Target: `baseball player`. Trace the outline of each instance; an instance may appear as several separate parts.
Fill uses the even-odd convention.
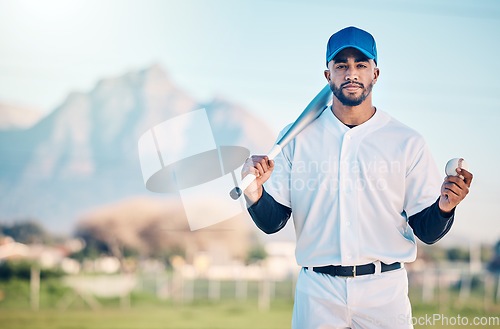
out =
[[[416,237],[428,244],[435,243],[449,231],[453,222],[455,209],[468,193],[473,174],[463,169],[456,169],[465,179],[449,175],[443,180],[423,137],[413,130],[372,105],[372,89],[378,78],[376,42],[370,33],[355,27],[347,27],[332,35],[327,44],[325,76],[333,94],[332,105],[285,147],[273,162],[265,156],[253,156],[246,161],[242,171],[242,176],[252,173],[258,177],[245,191],[249,212],[257,226],[266,233],[271,234],[283,228],[292,214],[296,233],[296,261],[302,268],[297,281],[292,323],[292,328],[412,328],[407,276],[404,264],[416,260]]]

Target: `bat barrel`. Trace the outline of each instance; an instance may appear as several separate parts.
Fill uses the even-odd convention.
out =
[[[283,146],[287,144],[299,133],[308,125],[318,117],[322,114],[322,112],[326,109],[332,98],[332,93],[329,85],[327,84],[315,97],[308,105],[288,130],[278,142],[277,144]]]
[[[294,138],[308,125],[321,115],[322,113],[327,107],[332,98],[332,93],[329,85],[327,84],[314,98],[288,130],[267,155],[269,160],[273,160],[281,151],[283,146],[289,143]],[[243,192],[256,178],[254,174],[249,174],[243,179],[239,185],[230,191],[230,195],[232,199],[236,200],[241,196]]]

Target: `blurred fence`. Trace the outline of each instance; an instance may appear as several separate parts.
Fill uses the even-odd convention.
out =
[[[242,275],[231,278],[214,276],[205,276],[199,277],[191,275],[186,275],[181,271],[175,271],[171,273],[151,274],[142,274],[138,279],[135,289],[138,292],[155,294],[159,299],[170,299],[175,302],[180,303],[186,303],[198,300],[205,300],[218,301],[224,299],[233,299],[237,301],[257,300],[259,309],[264,310],[269,309],[271,301],[276,299],[289,300],[293,300],[295,292],[295,284],[298,272],[294,275],[283,278],[277,279],[270,276],[260,275],[256,277]]]
[[[47,306],[62,309],[70,308],[73,303],[85,304],[92,309],[99,309],[103,300],[111,298],[119,298],[122,309],[135,306],[130,296],[137,294],[150,296],[152,300],[166,300],[181,304],[200,300],[217,301],[225,300],[244,301],[256,301],[260,310],[268,310],[273,300],[293,301],[296,281],[300,268],[296,267],[296,271],[290,272],[285,276],[272,275],[265,266],[236,267],[223,269],[215,267],[206,267],[202,274],[186,264],[173,271],[164,270],[139,272],[132,274],[113,274],[101,275],[95,274],[66,276],[61,282],[66,288],[65,295],[57,298],[57,302]],[[459,307],[469,305],[473,298],[476,309],[478,305],[485,313],[497,312],[500,308],[500,276],[488,272],[483,268],[472,269],[468,266],[451,263],[440,263],[439,266],[427,266],[423,268],[408,268],[409,292],[412,303],[436,305],[441,313],[446,313],[451,305]],[[38,309],[40,295],[39,290],[45,283],[39,277],[40,271],[35,268],[31,276],[31,289],[26,299],[34,310]],[[6,294],[3,299],[9,299]]]
[[[500,304],[500,275],[491,273],[483,269],[479,269],[472,271],[465,266],[454,266],[448,263],[444,263],[437,267],[430,267],[420,270],[408,271],[410,295],[415,299],[427,304],[438,302],[440,313],[446,313],[451,305],[459,307],[468,304],[472,298],[478,301],[482,304],[481,308],[486,312],[490,311]]]
[[[232,278],[198,277],[191,275],[185,275],[180,271],[169,274],[144,275],[139,278],[136,290],[154,294],[161,299],[171,299],[177,302],[188,302],[201,299],[215,300],[230,299],[239,300],[258,299],[260,309],[268,309],[270,301],[277,299],[286,299],[293,300],[296,280],[299,270],[297,267],[297,271],[287,277],[277,278],[262,276],[251,279],[245,279],[244,276]],[[500,276],[489,272],[482,268],[472,270],[465,264],[440,263],[439,266],[428,266],[424,269],[408,269],[410,298],[426,304],[439,304],[440,311],[446,312],[450,302],[459,305],[466,305],[472,297],[482,302],[485,311],[489,310],[496,305],[500,305]]]

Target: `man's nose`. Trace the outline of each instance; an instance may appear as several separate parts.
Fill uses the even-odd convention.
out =
[[[358,77],[357,72],[355,68],[350,67],[349,69],[348,67],[346,74],[345,79],[349,81],[353,81],[358,80]]]

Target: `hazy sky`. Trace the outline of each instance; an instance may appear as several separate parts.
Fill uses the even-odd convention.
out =
[[[466,238],[472,232],[475,241],[492,241],[500,239],[499,217],[491,206],[498,203],[497,191],[500,181],[498,173],[500,129],[500,64],[500,2],[483,0],[359,1],[194,1],[140,1],[0,0],[0,101],[37,108],[47,113],[59,105],[70,91],[89,91],[100,78],[119,76],[131,70],[139,70],[158,62],[176,83],[201,101],[220,95],[243,105],[267,121],[276,132],[294,119],[326,82],[323,76],[326,43],[331,33],[353,24],[374,34],[378,46],[381,75],[374,89],[374,104],[417,130],[427,139],[439,166],[443,168],[449,157],[465,157],[475,177],[471,193],[460,207],[450,239]]]

